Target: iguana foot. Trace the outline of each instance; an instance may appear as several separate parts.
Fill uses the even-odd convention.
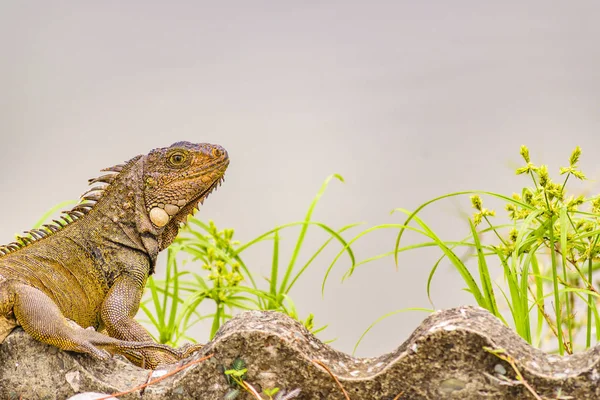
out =
[[[204,346],[200,344],[190,344],[188,343],[178,348],[174,348],[164,345],[156,345],[166,347],[165,351],[158,351],[150,345],[149,348],[141,350],[135,350],[131,348],[124,348],[117,352],[123,355],[133,363],[143,368],[150,369],[156,369],[157,367],[176,363],[177,362],[189,357]],[[136,342],[143,345],[145,342]]]

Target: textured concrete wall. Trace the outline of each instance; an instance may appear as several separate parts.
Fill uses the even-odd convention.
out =
[[[163,380],[124,396],[128,399],[221,399],[232,390],[223,373],[237,357],[245,361],[248,370],[245,380],[258,391],[275,387],[288,391],[300,389],[298,399],[409,400],[468,399],[595,399],[600,397],[599,373],[600,347],[569,357],[548,355],[531,347],[487,312],[478,308],[464,307],[435,313],[426,319],[409,339],[392,352],[371,358],[355,358],[335,350],[319,341],[295,321],[279,313],[248,312],[228,322],[205,348],[188,360],[156,371],[150,376],[148,372],[118,359],[102,362],[92,360],[87,356],[69,354],[34,341],[20,330],[12,334],[0,348],[0,398],[63,399],[76,393],[99,392],[108,394],[125,391],[175,372]],[[179,371],[181,365],[195,363]],[[207,360],[194,363],[209,355]],[[242,393],[241,398],[252,398]]]

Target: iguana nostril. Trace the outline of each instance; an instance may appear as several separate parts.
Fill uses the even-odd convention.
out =
[[[211,155],[215,158],[222,158],[227,159],[228,157],[227,151],[221,146],[217,145],[212,145]]]

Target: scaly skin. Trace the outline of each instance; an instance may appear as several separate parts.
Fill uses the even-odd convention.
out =
[[[176,349],[154,342],[147,330],[134,320],[148,276],[152,274],[158,253],[173,242],[180,226],[195,209],[222,180],[229,161],[226,151],[218,145],[178,142],[167,148],[155,149],[147,155],[135,157],[125,164],[105,169],[114,172],[89,181],[106,185],[93,188],[82,196],[82,202],[68,213],[67,222],[55,222],[40,230],[33,230],[16,242],[0,247],[0,344],[15,326],[19,326],[36,339],[63,349],[90,354],[100,360],[110,357],[109,353],[122,354],[134,363],[148,369],[174,362],[197,350],[198,346]],[[88,326],[103,331],[109,335],[92,330]]]

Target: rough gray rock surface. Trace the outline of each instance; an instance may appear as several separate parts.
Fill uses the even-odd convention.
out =
[[[248,370],[246,380],[257,389],[277,387],[287,390],[301,388],[299,399],[345,399],[344,395],[330,374],[312,360],[318,360],[327,365],[353,400],[382,399],[547,399],[600,399],[600,347],[568,357],[551,356],[532,348],[493,316],[480,308],[463,307],[435,313],[428,317],[406,342],[393,352],[374,358],[355,358],[335,350],[319,341],[297,322],[281,314],[268,312],[248,312],[235,318],[222,327],[213,341],[190,359],[157,371],[150,378],[149,373],[115,357],[107,362],[96,361],[84,355],[63,352],[35,341],[18,328],[0,347],[0,399],[64,399],[82,392],[116,393],[141,385],[193,360],[212,353],[211,359],[193,365],[157,383],[119,398],[130,399],[223,399],[230,389],[222,371],[223,366],[228,367],[238,356],[246,362]],[[483,348],[504,349],[528,384],[518,381],[512,366]],[[250,399],[250,395],[242,393],[237,399]]]

